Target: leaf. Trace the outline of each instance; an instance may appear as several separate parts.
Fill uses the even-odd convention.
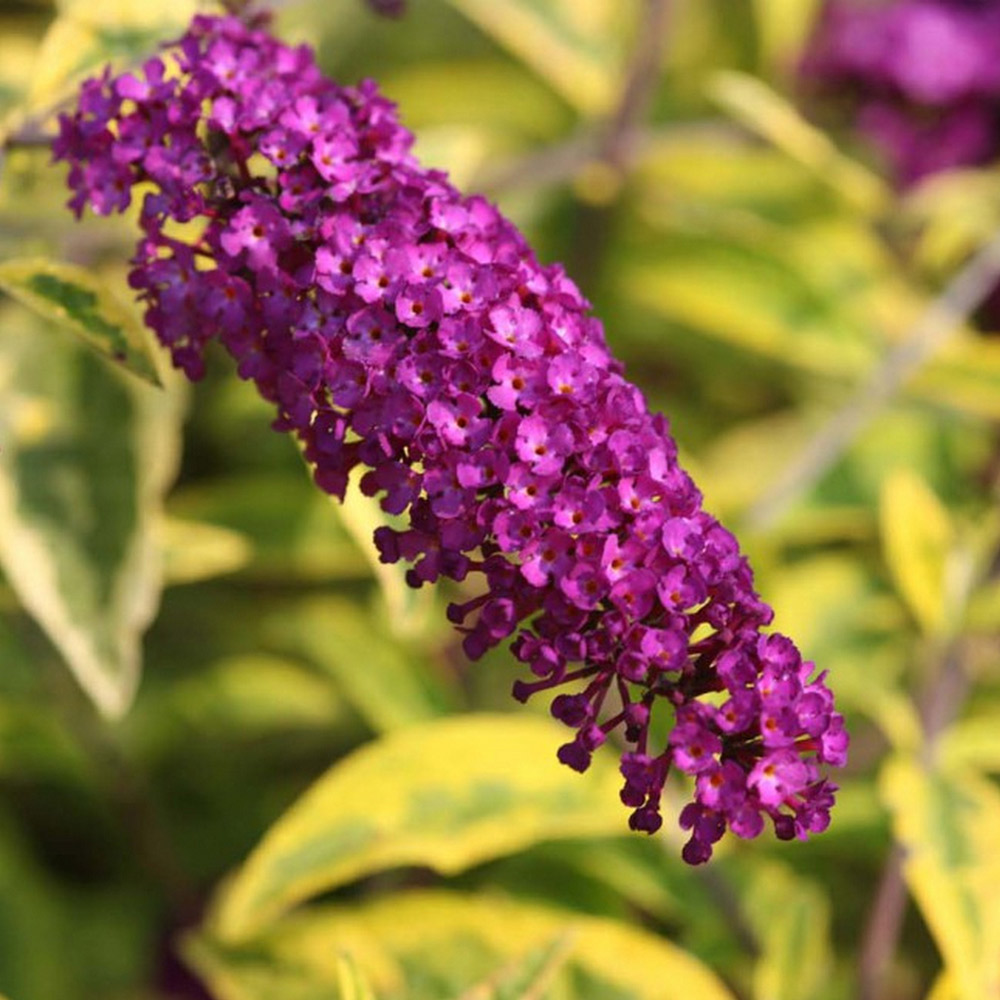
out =
[[[164,569],[166,583],[173,584],[197,582],[234,572],[245,567],[252,557],[252,546],[245,536],[220,526],[168,517],[163,524],[162,535],[165,562]]]
[[[588,775],[576,775],[555,761],[555,749],[567,736],[560,726],[531,715],[466,715],[413,726],[369,744],[335,765],[275,824],[215,901],[212,927],[224,941],[244,940],[298,902],[363,876],[402,865],[420,865],[448,875],[546,839],[584,837],[623,831],[624,819],[617,792],[621,780],[609,757],[597,757]]]
[[[160,381],[148,336],[133,314],[116,300],[108,288],[90,273],[73,265],[41,259],[6,260],[0,264],[0,288],[45,318],[67,327],[100,353],[146,381],[159,386]]]
[[[615,18],[598,17],[594,23],[586,23],[586,19],[574,22],[572,15],[574,7],[590,6],[593,10],[615,11],[617,5],[606,3],[584,5],[571,3],[564,12],[556,5],[530,0],[448,0],[454,7],[527,65],[573,107],[590,117],[608,113],[614,100],[617,75],[613,52],[608,43],[614,38]]]
[[[993,420],[1000,419],[1000,346],[994,338],[987,338],[970,330],[955,333],[927,365],[914,377],[906,389],[912,395],[942,403],[960,411]]]
[[[388,564],[381,561],[373,539],[375,531],[381,526],[394,523],[393,519],[383,512],[377,499],[364,496],[353,479],[342,503],[334,505],[333,509],[367,561],[378,584],[386,606],[388,631],[401,637],[414,637],[427,630],[429,617],[435,608],[434,590],[430,587],[412,588],[406,582],[407,566],[401,562]]]
[[[10,308],[0,324],[0,388],[6,403],[0,418],[0,564],[23,605],[42,626],[83,687],[104,713],[117,716],[126,710],[139,679],[141,635],[155,613],[161,589],[160,556],[155,531],[164,492],[174,475],[180,446],[179,395],[122,379],[91,352],[69,341],[50,338],[46,329],[21,310]]]
[[[252,547],[252,560],[244,569],[244,576],[269,582],[296,581],[364,580],[369,574],[369,564],[331,509],[329,499],[297,475],[268,473],[232,475],[185,487],[172,493],[169,502],[171,513],[185,522],[197,522],[219,527],[245,539]]]
[[[729,114],[809,169],[853,206],[866,214],[881,214],[892,203],[892,196],[886,184],[876,175],[857,162],[843,155],[827,135],[807,122],[791,104],[760,80],[742,73],[724,71],[715,75],[708,92]]]
[[[973,770],[977,772],[1000,773],[1000,705],[994,703],[984,706],[977,706],[977,715],[954,722],[942,733],[936,749],[936,757],[942,769],[952,773],[958,773],[965,770]]]
[[[795,874],[785,866],[763,862],[758,859],[754,867],[751,885],[745,893],[747,916],[761,946],[761,953],[755,964],[753,976],[754,996],[762,1000],[809,1000],[821,996],[833,964],[833,954],[830,936],[830,905],[819,886]]]
[[[273,656],[258,653],[224,658],[171,685],[160,697],[138,707],[131,720],[145,743],[160,736],[167,747],[176,738],[178,719],[187,731],[201,734],[209,732],[222,739],[237,740],[241,737],[254,737],[274,731],[301,732],[310,728],[332,729],[343,721],[344,708],[329,683],[296,663]]]
[[[782,71],[794,71],[795,66],[821,8],[821,0],[753,0],[753,4],[762,57],[765,63]]]
[[[53,961],[46,948],[37,944],[57,941],[68,929],[57,890],[37,864],[30,845],[22,841],[16,826],[4,809],[0,814],[0,988],[16,998],[57,998],[75,995],[74,974],[80,971],[63,951],[60,961]]]
[[[421,657],[414,641],[404,643],[393,640],[383,614],[374,613],[355,601],[336,598],[315,598],[301,600],[294,607],[284,608],[266,621],[265,632],[272,642],[283,650],[308,659],[334,678],[341,692],[376,732],[386,732],[442,714],[451,699],[445,686],[435,681],[430,669]]]
[[[902,218],[918,231],[918,241],[914,251],[914,260],[917,265],[946,275],[960,268],[969,255],[989,241],[1000,224],[1000,180],[991,169],[953,169],[927,178],[905,195],[901,208]]]
[[[184,954],[187,961],[210,987],[212,996],[219,1000],[348,1000],[341,991],[337,974],[318,976],[304,971],[297,966],[284,964],[275,959],[263,958],[259,955],[227,953],[195,938],[185,941]]]
[[[924,1000],[962,1000],[961,996],[954,982],[952,977],[947,970],[943,970],[937,977],[931,989]]]
[[[506,59],[498,56],[493,58],[454,58],[447,61],[426,62],[397,66],[382,75],[380,83],[405,109],[407,125],[420,137],[429,128],[475,128],[495,137],[499,135],[519,135],[539,141],[552,140],[571,126],[572,117],[562,102],[543,84]]]
[[[340,997],[344,1000],[375,1000],[375,995],[367,979],[357,967],[356,963],[347,954],[338,955],[337,982]]]
[[[802,278],[786,264],[753,252],[714,241],[685,247],[685,252],[656,263],[635,264],[625,271],[622,284],[631,299],[662,316],[732,345],[786,365],[825,376],[857,377],[866,369],[871,352],[837,302],[803,285]]]
[[[960,1000],[975,1000],[1000,995],[1000,858],[995,847],[1000,837],[1000,793],[994,785],[969,770],[949,775],[926,770],[913,758],[902,756],[890,759],[883,769],[880,784],[882,797],[893,814],[895,837],[906,853],[903,875],[933,937]]]
[[[624,923],[497,896],[428,891],[396,894],[377,901],[343,907],[317,907],[285,920],[266,938],[256,940],[245,950],[228,949],[202,937],[187,950],[197,970],[215,987],[227,976],[234,982],[234,972],[248,982],[250,974],[272,967],[296,969],[315,984],[335,981],[339,956],[349,954],[382,1000],[434,1000],[459,996],[512,962],[537,963],[553,946],[558,960],[560,943],[567,951],[550,990],[520,994],[520,999],[572,996],[576,1000],[731,1000],[731,994],[707,967],[672,943]],[[264,1000],[271,995],[250,990],[221,992],[223,1000]]]
[[[34,109],[58,104],[80,77],[112,59],[136,60],[149,56],[159,44],[179,36],[198,8],[194,0],[103,0],[99,3],[91,3],[86,0],[59,0],[58,14],[43,37],[30,89],[31,104]]]
[[[880,525],[884,554],[897,589],[923,631],[929,635],[939,635],[955,624],[953,612],[955,597],[949,590],[948,570],[955,532],[947,511],[922,478],[914,472],[902,468],[893,471],[884,482],[879,505]]]

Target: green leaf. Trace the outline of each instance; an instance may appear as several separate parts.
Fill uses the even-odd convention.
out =
[[[190,939],[185,942],[184,953],[187,961],[210,987],[212,996],[219,1000],[350,1000],[342,993],[337,971],[321,976],[304,971],[297,965],[283,963],[274,958],[263,958],[257,954],[241,954],[223,951],[204,941]]]
[[[884,766],[880,783],[882,796],[893,815],[895,837],[906,853],[904,873],[908,886],[933,937],[961,1000],[975,1000],[1000,995],[1000,860],[995,846],[1000,840],[1000,791],[991,783],[969,771],[948,775],[924,769],[913,757],[895,757]]]
[[[622,15],[617,5],[606,0],[588,4],[557,5],[536,0],[448,0],[453,6],[520,59],[572,106],[583,114],[596,116],[609,112],[615,95],[617,70],[613,41]],[[573,11],[583,7],[591,8],[588,12]]]
[[[472,715],[438,720],[393,733],[357,751],[327,772],[273,827],[215,901],[213,927],[224,940],[243,940],[304,899],[372,873],[404,865],[419,865],[450,874],[543,840],[591,836],[622,831],[625,821],[617,792],[621,780],[610,757],[598,757],[587,775],[577,775],[555,761],[555,748],[566,739],[566,731],[549,721],[529,715]]]
[[[244,474],[220,477],[175,491],[169,499],[169,511],[182,521],[217,526],[246,540],[252,547],[252,561],[242,569],[245,576],[273,583],[289,580],[298,581],[362,580],[370,575],[370,564],[331,509],[329,498],[303,481],[298,469],[292,474]]]
[[[14,825],[4,810],[0,815],[0,989],[17,998],[44,998],[48,1000],[76,996],[73,965],[64,953],[61,961],[53,961],[46,948],[37,946],[39,942],[51,943],[58,940],[65,931],[64,917],[56,889],[39,869],[27,844],[23,843]]]
[[[132,313],[115,299],[110,290],[89,272],[73,265],[40,259],[7,260],[0,264],[0,288],[45,318],[67,327],[100,353],[141,378],[156,385],[160,382],[148,335]]]
[[[827,135],[807,122],[791,104],[760,80],[742,73],[724,71],[715,76],[709,89],[711,96],[732,116],[806,167],[838,193],[851,205],[867,214],[878,214],[886,210],[892,200],[891,192],[880,178],[857,162],[843,155]]]
[[[273,656],[258,653],[225,658],[173,684],[157,698],[147,699],[138,706],[129,721],[146,743],[161,738],[165,746],[177,738],[178,720],[191,733],[211,732],[220,738],[230,740],[282,731],[301,732],[310,728],[332,729],[343,721],[344,708],[329,683],[297,663]]]
[[[249,988],[218,990],[224,1000],[265,1000],[274,995],[254,990],[251,979],[274,967],[296,970],[315,985],[335,982],[340,955],[349,954],[382,1000],[438,1000],[442,997],[549,997],[571,997],[580,1000],[731,1000],[731,995],[709,968],[670,942],[620,922],[498,896],[427,891],[399,894],[361,905],[315,908],[284,921],[268,937],[256,940],[245,950],[231,949],[202,938],[187,950],[191,961],[214,989],[228,976],[228,984],[249,984]],[[501,969],[500,979],[518,963],[545,967],[546,953],[559,961],[551,987],[534,993],[478,994],[471,991]]]
[[[949,581],[949,564],[955,538],[955,531],[947,511],[922,478],[915,472],[902,468],[893,471],[884,482],[879,505],[880,524],[884,555],[897,588],[922,630],[929,635],[939,635],[955,624],[954,607],[956,599]]]
[[[337,598],[311,598],[282,609],[267,620],[264,631],[272,643],[283,650],[311,661],[335,679],[341,692],[373,729],[383,733],[440,715],[451,699],[443,683],[437,682],[414,641],[395,641],[386,627],[384,616],[350,600]]]
[[[28,314],[13,307],[4,313],[0,333],[0,388],[6,403],[0,418],[0,564],[23,605],[41,625],[91,698],[106,714],[120,714],[128,707],[139,677],[141,635],[155,613],[161,589],[160,549],[155,534],[164,492],[174,475],[180,446],[180,396],[121,378],[90,351],[67,340],[54,339]]]
[[[761,953],[755,965],[753,977],[754,996],[762,1000],[810,1000],[821,996],[833,964],[833,953],[830,937],[830,906],[821,888],[781,865],[764,862],[758,859],[754,866],[752,883],[745,893],[748,919],[761,945]]]

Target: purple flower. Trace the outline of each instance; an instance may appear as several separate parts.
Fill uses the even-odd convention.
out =
[[[943,170],[988,162],[1000,152],[1000,4],[995,0],[894,0],[880,5],[849,0],[828,0],[802,65],[803,79],[833,101],[843,105],[845,96],[853,108],[854,126],[884,153],[899,183],[906,185]]]
[[[478,582],[479,595],[448,609],[472,658],[505,641],[531,674],[513,688],[519,700],[552,690],[552,714],[575,732],[557,756],[579,771],[610,737],[622,744],[622,797],[635,830],[658,830],[663,787],[672,768],[694,776],[693,800],[681,814],[688,862],[705,861],[728,825],[739,837],[756,837],[769,817],[779,837],[803,837],[826,827],[835,787],[820,774],[820,764],[843,765],[848,741],[828,688],[789,640],[761,632],[772,617],[732,536],[701,508],[701,496],[681,467],[665,418],[653,414],[606,347],[601,325],[559,265],[541,266],[519,232],[483,198],[461,196],[439,172],[423,170],[407,152],[412,140],[372,83],[346,89],[320,76],[309,49],[285,47],[260,28],[229,18],[198,17],[177,45],[179,71],[166,79],[158,58],[135,76],[88,81],[75,114],[63,116],[54,153],[69,163],[73,208],[124,209],[138,184],[146,191],[130,282],[146,305],[146,320],[189,376],[200,376],[206,343],[217,336],[277,411],[275,427],[297,435],[321,489],[342,498],[352,469],[364,467],[360,488],[409,525],[374,533],[382,560],[410,562],[407,578],[414,587],[441,577]],[[664,745],[653,745],[652,726],[665,714],[674,727]],[[178,239],[175,221],[195,222],[189,242]]]

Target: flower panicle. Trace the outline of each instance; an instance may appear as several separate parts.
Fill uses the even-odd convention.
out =
[[[893,0],[877,5],[856,0],[826,0],[801,65],[802,83],[834,107],[848,107],[857,129],[883,153],[896,180],[905,187],[944,170],[986,163],[1000,152],[1000,7],[998,0]]]
[[[727,827],[741,837],[757,837],[769,817],[779,838],[803,837],[826,828],[835,789],[820,766],[844,764],[847,738],[824,679],[786,637],[761,631],[772,619],[733,536],[702,509],[700,492],[680,466],[666,420],[650,411],[606,346],[603,328],[560,265],[541,266],[517,229],[483,198],[461,196],[440,172],[422,168],[410,153],[412,138],[371,81],[344,88],[322,76],[308,47],[290,47],[234,18],[199,16],[175,46],[134,74],[103,75],[84,84],[75,113],[63,117],[53,155],[68,162],[74,211],[121,212],[138,196],[141,234],[129,274],[150,326],[191,379],[203,374],[205,346],[217,337],[277,412],[275,426],[298,437],[320,488],[342,499],[352,470],[362,467],[361,489],[407,520],[405,529],[379,528],[374,539],[384,562],[407,561],[413,587],[443,578],[480,580],[480,596],[448,610],[472,659],[506,640],[529,675],[513,687],[517,699],[552,692],[552,714],[574,732],[557,757],[580,772],[613,733],[624,743],[621,796],[635,830],[657,831],[664,784],[671,769],[693,776],[693,800],[681,813],[687,862],[704,862]],[[674,726],[665,746],[652,745],[651,718],[671,712]]]

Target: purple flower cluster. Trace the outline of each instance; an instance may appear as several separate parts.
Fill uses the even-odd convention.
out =
[[[421,168],[408,152],[412,138],[370,82],[344,89],[320,75],[308,48],[291,48],[235,19],[199,17],[169,54],[148,61],[140,75],[104,76],[84,84],[76,113],[63,117],[54,155],[69,162],[74,210],[119,211],[138,193],[142,232],[129,280],[146,304],[146,320],[191,378],[202,374],[205,343],[217,336],[278,412],[276,426],[299,437],[320,488],[342,498],[352,469],[365,467],[360,487],[391,513],[408,515],[406,530],[378,529],[375,539],[384,561],[407,560],[412,586],[442,578],[481,580],[482,594],[448,611],[473,659],[512,636],[512,651],[531,671],[513,690],[518,699],[558,689],[551,712],[576,732],[557,755],[575,770],[585,771],[593,753],[617,729],[627,747],[621,766],[631,827],[653,833],[660,825],[660,798],[670,767],[694,777],[694,799],[681,813],[688,862],[704,862],[727,826],[741,837],[755,837],[770,816],[779,838],[804,837],[827,827],[835,786],[820,775],[820,764],[843,765],[848,741],[828,688],[788,638],[760,631],[771,620],[733,537],[700,508],[700,494],[679,464],[665,418],[651,413],[605,345],[602,327],[559,265],[541,266],[518,231],[482,198],[461,196],[441,173]],[[666,711],[674,724],[665,746],[651,746],[651,715]]]
[[[884,152],[898,181],[905,186],[937,172],[961,166],[986,163],[1000,153],[1000,0],[892,0],[884,4],[860,3],[856,0],[829,0],[802,66],[804,79],[813,81],[828,98],[845,99],[853,109],[856,127]]]

